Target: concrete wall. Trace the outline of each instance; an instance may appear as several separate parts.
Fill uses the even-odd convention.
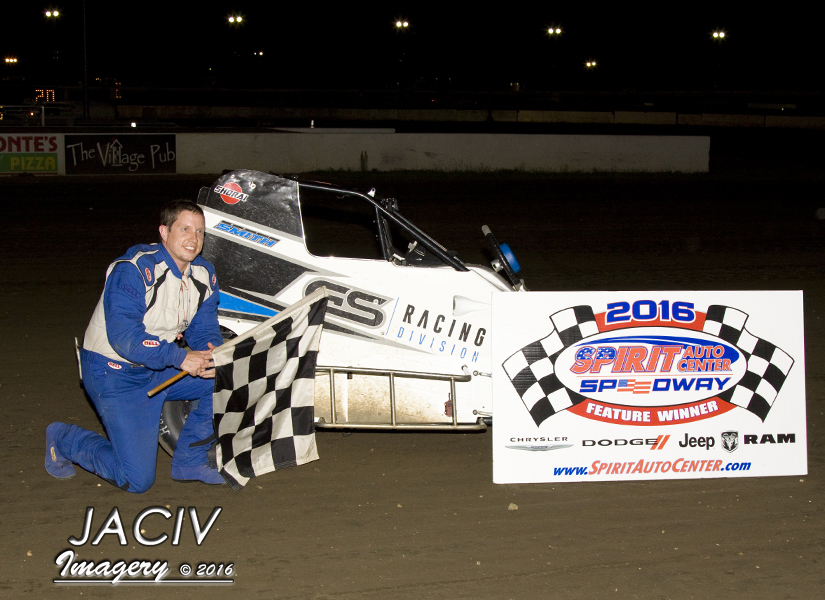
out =
[[[322,170],[408,170],[477,171],[505,169],[548,172],[591,171],[708,172],[710,139],[702,136],[535,135],[499,134],[444,134],[316,133],[309,129],[307,133],[177,133],[177,173],[211,173],[240,168],[286,173]]]
[[[825,129],[825,116],[793,116],[789,114],[773,114],[780,109],[795,110],[795,105],[748,103],[749,114],[705,114],[689,112],[633,111],[517,110],[439,109],[389,109],[249,106],[245,107],[211,106],[163,106],[119,105],[115,116],[102,108],[93,114],[93,118],[131,120],[171,120],[183,125],[187,119],[209,120],[242,119],[262,122],[284,120],[309,122],[313,120],[326,123],[369,122],[397,123],[416,122],[482,123],[491,120],[498,123],[539,123],[647,125],[721,127],[764,127]]]

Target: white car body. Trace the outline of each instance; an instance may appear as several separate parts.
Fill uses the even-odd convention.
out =
[[[315,422],[321,427],[346,428],[484,429],[484,418],[492,416],[491,294],[515,291],[514,287],[490,268],[465,264],[415,227],[415,237],[432,249],[425,264],[412,265],[393,247],[386,232],[384,258],[377,260],[314,255],[308,250],[300,198],[306,189],[340,194],[342,190],[319,184],[298,182],[254,171],[233,171],[202,191],[198,201],[205,213],[207,234],[203,256],[217,266],[220,288],[219,322],[237,335],[324,285],[330,294],[317,363],[315,391]],[[374,199],[376,223],[383,219],[385,228],[398,214],[393,201],[344,190],[366,202]],[[442,261],[432,255],[443,251]]]

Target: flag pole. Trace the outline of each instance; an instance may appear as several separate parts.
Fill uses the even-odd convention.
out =
[[[187,371],[182,371],[169,379],[163,382],[154,388],[147,392],[147,396],[151,398],[152,397],[178,381],[182,379],[189,374]],[[226,345],[226,341],[225,343],[210,350],[210,352],[219,349]]]
[[[152,397],[161,391],[165,389],[175,383],[189,374],[187,371],[182,371],[171,378],[160,384],[151,390],[147,392],[147,397]]]

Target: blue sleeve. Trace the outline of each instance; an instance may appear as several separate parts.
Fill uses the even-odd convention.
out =
[[[145,290],[143,280],[137,268],[128,262],[116,265],[107,279],[104,294],[104,307],[107,335],[110,344],[117,354],[131,362],[144,365],[152,370],[161,370],[170,366],[179,368],[186,357],[186,351],[171,342],[167,342],[147,333],[143,322],[146,311]]]
[[[187,344],[192,350],[208,350],[208,342],[212,343],[216,346],[220,346],[223,342],[217,318],[217,309],[219,297],[217,284],[216,284],[211,295],[203,303],[193,318],[185,332],[185,336]]]

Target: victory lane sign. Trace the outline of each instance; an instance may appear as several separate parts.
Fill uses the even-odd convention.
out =
[[[670,478],[806,474],[802,292],[598,292],[594,293],[540,293],[495,295],[493,304],[494,354],[494,480],[498,483],[565,480]],[[728,456],[738,449],[751,461],[730,461]],[[642,449],[659,453],[656,462],[638,454]],[[702,465],[691,456],[700,450],[706,453]],[[536,444],[542,439],[563,440],[565,444]],[[741,436],[746,444],[732,444]],[[688,440],[703,440],[701,446]]]

